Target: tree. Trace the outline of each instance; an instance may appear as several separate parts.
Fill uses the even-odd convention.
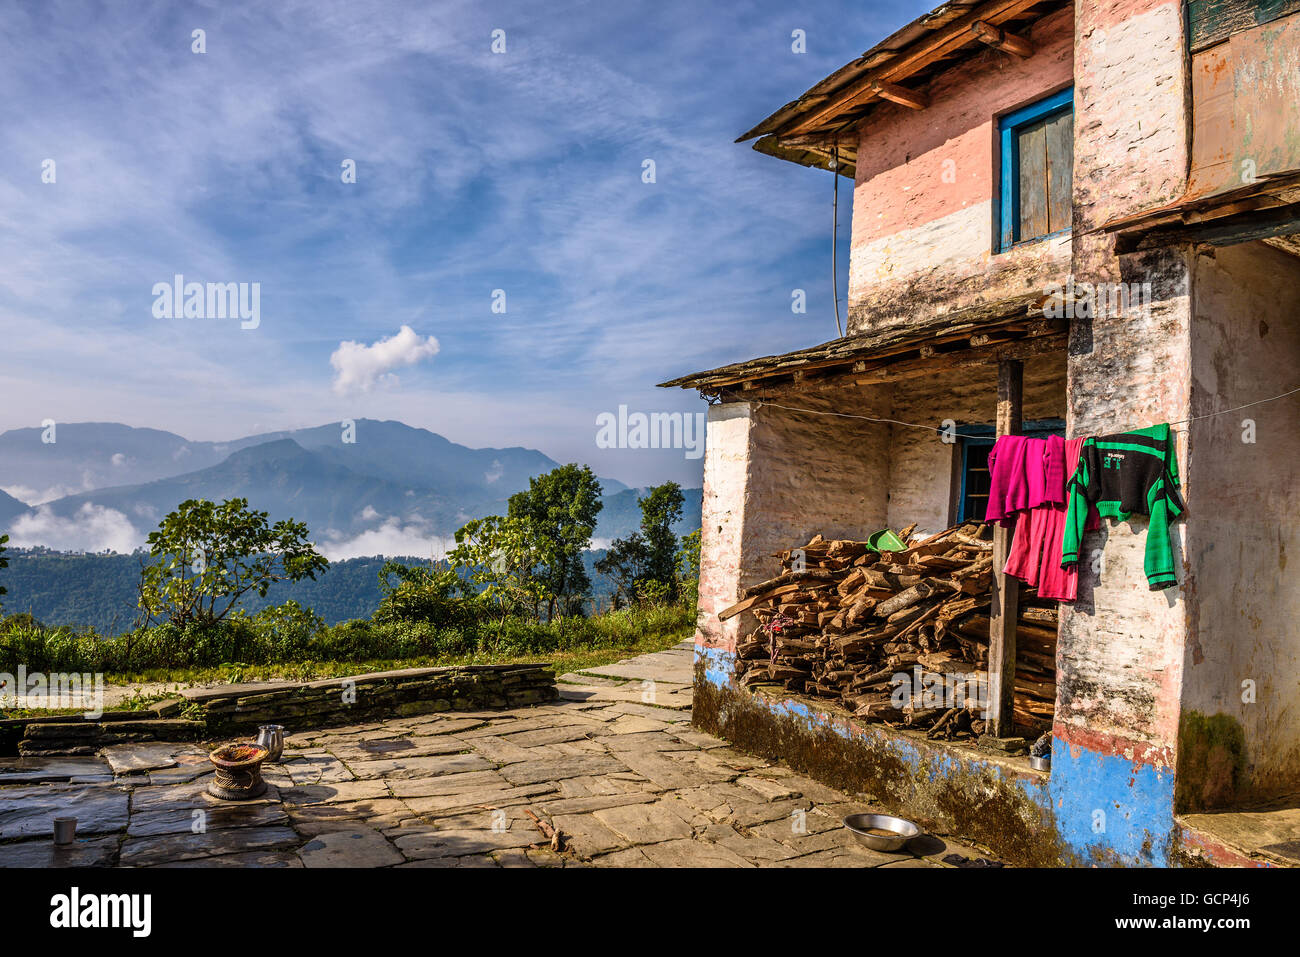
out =
[[[329,564],[308,539],[307,525],[288,519],[269,525],[267,513],[249,509],[246,498],[234,498],[217,505],[205,500],[187,500],[164,518],[157,529],[148,535],[149,555],[157,561],[140,569],[139,602],[149,620],[162,617],[181,626],[193,623],[210,624],[224,619],[247,593],[264,597],[272,583],[315,578],[316,573],[328,569]]]
[[[464,596],[465,584],[452,568],[429,565],[408,566],[389,559],[378,572],[381,601],[372,616],[374,621],[381,623],[393,621],[422,622],[438,625],[452,624],[466,617]]]
[[[672,526],[681,519],[684,497],[678,484],[671,481],[650,489],[649,494],[638,502],[642,512],[641,533],[646,542],[647,554],[646,578],[667,588],[672,599],[678,598],[677,556],[678,542]]]
[[[0,535],[0,569],[8,567],[8,560],[4,555],[9,538],[8,534]],[[0,597],[8,593],[4,586],[0,586]]]
[[[701,529],[697,529],[681,538],[681,546],[677,553],[677,562],[679,586],[679,595],[688,605],[695,606],[698,602],[700,569],[701,565]]]
[[[548,596],[546,600],[547,618],[552,619],[557,612],[566,615],[579,614],[590,594],[591,584],[582,559],[596,527],[598,514],[603,507],[600,482],[590,467],[568,464],[531,479],[528,489],[511,496],[508,503],[508,518],[528,522],[540,541],[541,558],[533,573]]]
[[[470,581],[481,589],[479,597],[486,607],[495,608],[500,618],[523,613],[538,617],[542,604],[554,605],[555,595],[548,589],[546,580],[536,574],[536,568],[555,562],[551,543],[529,519],[497,516],[488,516],[468,523],[455,533],[456,547],[448,554],[448,560],[468,575]]]
[[[680,596],[678,540],[671,527],[680,519],[684,501],[680,487],[673,481],[652,488],[638,503],[642,513],[641,529],[627,538],[613,541],[604,556],[595,563],[596,570],[615,581],[615,605],[619,605],[624,599],[653,603],[666,600],[677,600]]]
[[[637,601],[637,584],[645,578],[648,554],[645,541],[639,532],[635,532],[626,538],[614,540],[601,558],[595,561],[594,566],[597,572],[609,578],[614,584],[612,600],[615,610]]]

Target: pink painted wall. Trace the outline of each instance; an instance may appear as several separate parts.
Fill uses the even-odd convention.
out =
[[[1069,237],[1026,245],[1004,253],[995,253],[998,181],[997,117],[1071,85],[1073,73],[1073,12],[1068,8],[1038,22],[1027,34],[1036,51],[1027,59],[989,49],[929,84],[930,107],[919,111],[889,103],[877,109],[865,123],[860,137],[855,190],[849,284],[850,328],[854,331],[907,322],[914,316],[1058,282],[1069,268]]]

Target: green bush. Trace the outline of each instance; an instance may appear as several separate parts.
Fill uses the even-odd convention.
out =
[[[0,672],[15,673],[21,664],[30,672],[96,672],[130,674],[156,669],[205,668],[237,663],[248,666],[297,662],[337,662],[451,658],[473,655],[543,655],[560,651],[627,647],[647,638],[665,637],[692,627],[694,610],[680,605],[638,605],[600,615],[558,617],[547,623],[515,617],[497,621],[440,625],[428,622],[394,620],[380,621],[352,620],[329,628],[312,612],[291,601],[250,616],[241,615],[209,624],[159,624],[108,638],[91,631],[47,627],[18,614],[0,622]]]

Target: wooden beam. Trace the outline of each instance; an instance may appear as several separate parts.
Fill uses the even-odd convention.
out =
[[[896,84],[884,81],[876,81],[873,85],[873,90],[882,98],[915,110],[922,110],[928,107],[929,99],[925,94]]]
[[[1019,603],[1019,580],[1003,572],[1010,549],[1012,529],[997,525],[994,530],[993,550],[994,589],[992,594],[988,659],[989,733],[995,737],[1011,737],[1014,732],[1013,702],[1016,661],[1016,633]],[[1021,434],[1023,417],[1023,362],[1007,358],[999,363],[996,418],[996,436]]]
[[[1062,333],[1032,337],[971,348],[966,351],[943,354],[930,359],[904,360],[878,364],[873,368],[862,371],[854,380],[856,385],[877,385],[940,374],[948,370],[989,364],[1007,359],[1023,359],[1041,355],[1058,354],[1063,356],[1067,347],[1068,336]]]
[[[1185,226],[1154,230],[1144,233],[1135,230],[1133,236],[1120,234],[1116,248],[1120,253],[1181,243],[1206,243],[1218,246],[1226,246],[1300,232],[1300,203],[1261,211],[1254,211]]]
[[[994,48],[1021,58],[1029,58],[1034,52],[1031,43],[1022,37],[1007,32],[980,19],[972,25],[971,32],[977,39]]]
[[[781,135],[792,135],[818,128],[829,118],[876,95],[872,84],[879,80],[897,81],[954,52],[973,40],[968,29],[978,20],[997,23],[1017,16],[1042,0],[993,0],[939,29],[923,40],[919,40],[905,52],[839,90],[830,93],[828,102],[814,113],[797,120],[793,127],[781,130]]]

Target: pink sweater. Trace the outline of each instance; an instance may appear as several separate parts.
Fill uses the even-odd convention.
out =
[[[1065,505],[1064,491],[1066,481],[1065,442],[1059,435],[1041,439],[1016,435],[999,437],[989,455],[990,489],[985,521],[1007,524],[1015,512],[1032,508],[1045,503]]]

